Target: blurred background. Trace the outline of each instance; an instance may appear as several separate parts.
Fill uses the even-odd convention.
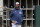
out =
[[[23,11],[24,17],[22,25],[22,27],[40,27],[40,0],[0,0],[0,6],[7,7],[5,9],[1,8],[0,9],[0,27],[12,27],[9,25],[11,25],[9,17],[10,13],[15,7],[15,2],[20,2],[20,7]]]

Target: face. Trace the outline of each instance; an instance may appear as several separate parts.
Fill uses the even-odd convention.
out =
[[[19,9],[19,4],[16,4],[16,9]]]

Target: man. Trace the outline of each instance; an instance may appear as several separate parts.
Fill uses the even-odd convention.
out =
[[[11,12],[9,17],[12,22],[12,27],[21,27],[21,25],[23,21],[23,15],[24,17],[23,12],[19,7],[19,2],[16,2],[15,5],[15,7],[12,12]]]

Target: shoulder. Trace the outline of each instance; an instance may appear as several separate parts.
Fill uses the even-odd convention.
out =
[[[22,11],[24,10],[20,9],[21,12],[24,12]]]
[[[11,12],[15,11],[15,10],[14,8]]]
[[[21,7],[20,10],[22,11]]]

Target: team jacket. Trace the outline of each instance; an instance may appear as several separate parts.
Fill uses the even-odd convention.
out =
[[[22,24],[23,18],[24,17],[23,12],[19,7],[18,11],[15,7],[14,10],[10,13],[9,17],[11,21],[17,21],[16,25],[17,24]]]

